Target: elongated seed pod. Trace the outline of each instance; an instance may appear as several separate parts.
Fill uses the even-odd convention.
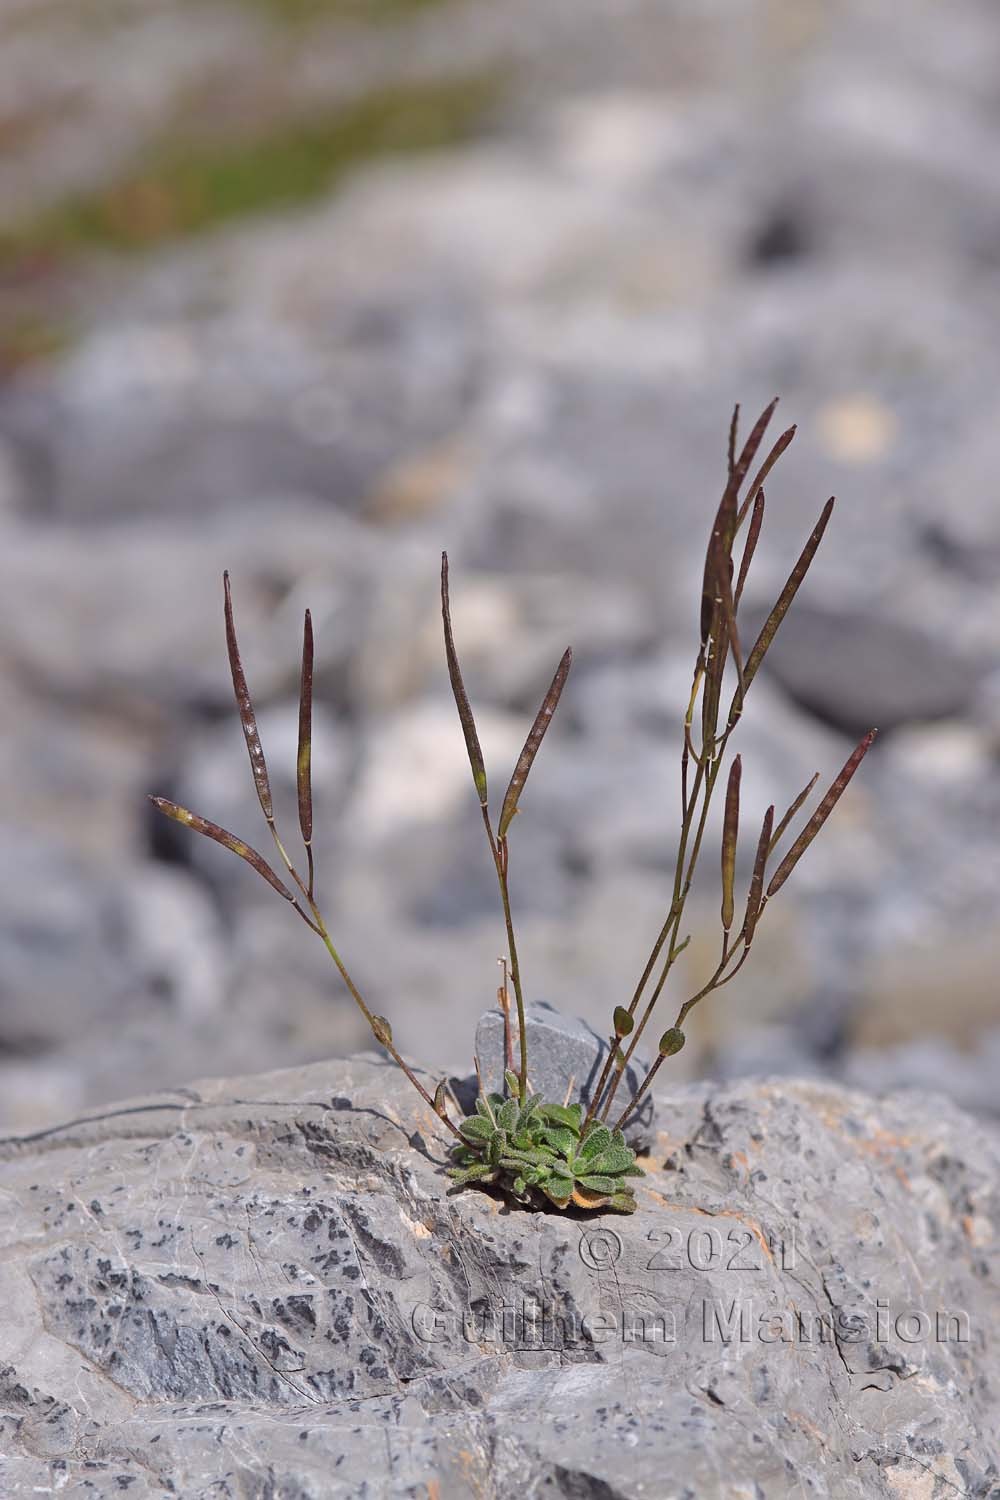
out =
[[[834,508],[834,500],[832,496],[827,502],[819,519],[747,658],[744,671],[744,687],[749,687],[812,562]]]
[[[877,731],[873,729],[867,733],[845,763],[807,824],[779,866],[768,887],[767,894],[769,899],[781,888],[802,856],[819,832],[857,770],[875,738]]]
[[[516,812],[521,793],[558,703],[572,663],[572,651],[567,647],[543,700],[518,759],[504,798],[497,830],[499,839],[504,837]]]
[[[282,896],[294,904],[295,897],[256,850],[220,826],[167,799],[151,795],[148,800],[164,815],[200,833],[235,853],[247,863]]]
[[[810,794],[819,778],[819,772],[816,772],[810,780],[794,800],[774,830],[771,840],[770,853],[776,848],[788,827]]]
[[[773,803],[766,811],[758,844],[749,889],[743,928],[744,945],[748,949],[753,939],[763,899],[763,884],[767,859],[772,845],[772,831],[775,809]]]
[[[472,710],[460,668],[454,641],[450,608],[447,553],[443,551],[441,566],[441,601],[448,671],[464,737],[475,786],[482,806],[488,805],[487,782],[484,760]]]
[[[224,574],[225,620],[227,648],[235,697],[246,742],[255,785],[262,810],[269,824],[274,822],[271,790],[267,769],[253,706],[239,652],[234,622],[230,578],[227,570]]]
[[[311,773],[312,707],[313,687],[313,634],[311,614],[309,609],[305,610],[300,688],[297,762],[297,788],[300,829],[304,843],[308,846],[312,840],[313,820]]]
[[[721,915],[723,927],[727,935],[732,926],[734,915],[734,890],[737,844],[738,840],[741,771],[741,757],[737,754],[732,763],[728,779],[724,814],[721,863],[722,867],[722,902]]]

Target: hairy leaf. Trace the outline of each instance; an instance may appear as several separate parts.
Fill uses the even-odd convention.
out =
[[[540,1112],[544,1118],[563,1124],[578,1133],[580,1128],[582,1113],[582,1105],[578,1104],[566,1106],[555,1104],[542,1104]]]
[[[628,1147],[609,1147],[587,1161],[587,1170],[603,1174],[617,1174],[625,1171],[633,1165],[635,1160],[635,1155]]]
[[[580,1146],[578,1155],[582,1158],[593,1158],[612,1146],[611,1130],[605,1125],[600,1123],[592,1126]]]
[[[577,1184],[590,1191],[605,1194],[613,1193],[619,1186],[616,1178],[595,1173],[576,1177]]]

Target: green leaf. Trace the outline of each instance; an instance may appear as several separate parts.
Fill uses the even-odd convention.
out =
[[[561,1155],[566,1156],[577,1147],[578,1137],[576,1133],[565,1127],[546,1127],[544,1133],[544,1140]]]
[[[464,1119],[459,1126],[460,1132],[464,1138],[471,1141],[484,1142],[488,1141],[493,1134],[493,1128],[489,1121],[477,1116]]]
[[[590,1191],[604,1193],[613,1193],[620,1187],[614,1176],[594,1174],[585,1176],[577,1176],[577,1182]]]
[[[506,1070],[504,1076],[506,1085],[510,1094],[516,1096],[519,1092],[520,1082],[517,1074],[510,1070]]]
[[[516,1099],[509,1099],[504,1102],[497,1111],[497,1124],[506,1131],[511,1133],[517,1128],[520,1110]]]
[[[449,1168],[447,1175],[453,1178],[459,1187],[475,1181],[489,1182],[496,1181],[496,1172],[486,1164],[476,1164],[466,1168]]]
[[[612,1146],[594,1157],[587,1159],[586,1166],[587,1170],[602,1174],[617,1174],[627,1171],[635,1162],[635,1155],[629,1148]]]
[[[571,1197],[573,1190],[573,1181],[568,1177],[561,1177],[553,1173],[548,1179],[544,1186],[544,1191],[555,1200],[567,1200]]]
[[[630,1189],[623,1189],[614,1194],[609,1201],[608,1207],[623,1213],[632,1213],[636,1211],[637,1203]]]
[[[485,807],[488,801],[486,771],[472,709],[461,673],[454,641],[450,611],[447,552],[443,552],[441,567],[441,599],[447,663],[452,689],[458,711],[474,781],[481,805]]]
[[[507,1151],[508,1145],[507,1133],[501,1129],[496,1129],[490,1138],[487,1148],[487,1157],[491,1164],[496,1165]]]
[[[600,1123],[595,1123],[588,1131],[579,1148],[579,1156],[583,1159],[591,1159],[611,1146],[612,1140],[611,1130],[605,1125]]]
[[[503,839],[517,810],[520,795],[557,705],[572,663],[572,651],[567,647],[540,707],[517,762],[505,795],[498,825],[498,838]]]
[[[540,1109],[540,1113],[544,1118],[567,1126],[578,1134],[580,1129],[583,1107],[578,1103],[568,1106],[553,1104],[543,1104]]]

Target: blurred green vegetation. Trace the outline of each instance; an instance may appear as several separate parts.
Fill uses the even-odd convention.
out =
[[[80,290],[95,256],[125,253],[135,255],[251,217],[305,204],[328,192],[353,169],[369,160],[447,146],[480,134],[501,95],[503,78],[495,71],[415,84],[395,85],[376,90],[357,101],[291,119],[284,117],[265,132],[228,138],[198,136],[179,127],[142,153],[124,173],[90,192],[74,195],[19,223],[0,228],[0,377],[60,351],[73,341]],[[430,4],[440,0],[381,0],[385,4]],[[246,0],[250,2],[292,6],[299,0]]]
[[[475,75],[422,84],[398,85],[374,92],[355,103],[295,120],[283,120],[265,136],[207,141],[178,136],[158,142],[122,176],[92,192],[67,199],[28,222],[0,234],[0,262],[42,255],[63,257],[81,250],[144,251],[170,240],[200,233],[234,220],[306,202],[326,192],[352,167],[376,157],[441,147],[475,135],[499,93],[495,75]]]

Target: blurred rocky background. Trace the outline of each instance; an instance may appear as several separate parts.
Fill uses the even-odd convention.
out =
[[[367,1039],[322,950],[284,905],[238,861],[149,813],[147,791],[173,796],[261,845],[265,840],[232,701],[222,634],[221,571],[232,570],[240,636],[278,798],[291,833],[301,610],[312,606],[318,653],[315,765],[319,890],[348,963],[405,1048],[424,1061],[467,1063],[476,1017],[493,999],[502,939],[494,882],[443,663],[437,593],[440,548],[450,549],[456,630],[493,780],[502,786],[560,651],[573,642],[576,667],[512,833],[512,878],[528,992],[597,1022],[630,993],[667,906],[678,820],[679,725],[693,661],[700,573],[734,399],[750,420],[775,392],[800,434],[772,480],[750,608],[770,604],[830,492],[840,497],[824,546],[741,728],[747,828],[819,770],[826,783],[869,722],[884,733],[836,815],[769,913],[742,979],[700,1010],[672,1074],[824,1071],[868,1086],[929,1085],[996,1112],[1000,1042],[1000,14],[992,0],[824,0],[35,0],[6,0],[0,19],[0,821],[0,1114],[20,1127],[197,1075],[276,1067],[351,1050]],[[709,847],[675,999],[714,964],[718,927],[717,852]]]

